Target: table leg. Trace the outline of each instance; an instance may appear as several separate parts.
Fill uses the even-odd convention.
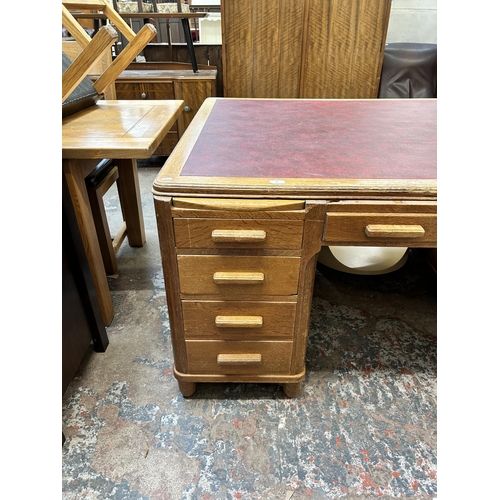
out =
[[[85,250],[87,257],[105,327],[111,324],[114,314],[114,308],[98,241],[84,177],[90,173],[100,160],[75,160],[63,159],[63,170],[67,183]]]
[[[137,162],[135,159],[115,159],[114,162],[118,168],[119,172],[119,176],[117,180],[117,184],[122,212],[127,228],[127,234],[129,245],[135,247],[142,247],[146,240],[140,191],[140,187],[138,175]]]

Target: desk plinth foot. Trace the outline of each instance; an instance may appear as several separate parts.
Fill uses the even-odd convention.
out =
[[[178,383],[180,392],[187,398],[195,393],[197,382],[220,383],[274,383],[281,384],[287,397],[295,397],[300,391],[301,383],[305,376],[305,368],[301,373],[294,375],[254,375],[206,374],[188,374],[180,372],[174,367],[173,373]]]
[[[287,397],[292,398],[296,397],[299,393],[301,388],[301,384],[302,383],[299,382],[295,383],[287,383],[282,385],[283,389],[284,392]]]
[[[194,382],[187,382],[178,380],[178,384],[180,392],[181,392],[184,397],[189,397],[193,395],[196,389],[196,383]]]

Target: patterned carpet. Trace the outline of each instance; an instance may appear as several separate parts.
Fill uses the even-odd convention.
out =
[[[110,344],[105,353],[89,353],[63,399],[63,430],[67,438],[62,451],[62,499],[221,500],[385,499],[404,498],[420,500],[437,498],[437,349],[436,277],[428,265],[424,251],[411,251],[407,262],[400,270],[382,276],[358,276],[337,272],[318,264],[307,354],[307,375],[298,398],[288,399],[277,384],[199,384],[193,397],[183,398],[172,373],[173,361],[153,202],[150,189],[159,168],[139,168],[147,241],[143,248],[130,248],[126,241],[118,253],[119,274],[109,280],[117,315],[108,329]],[[111,189],[106,199],[107,210],[118,217],[117,196]]]

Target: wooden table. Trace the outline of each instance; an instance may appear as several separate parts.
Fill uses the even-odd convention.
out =
[[[288,396],[296,396],[305,373],[305,355],[317,257],[322,245],[437,247],[436,100],[399,99],[377,100],[264,100],[207,98],[155,181],[153,188],[164,271],[175,364],[174,373],[184,396],[192,395],[198,382],[279,382]]]
[[[62,154],[63,172],[66,178],[90,267],[105,325],[109,326],[115,314],[100,251],[85,183],[85,178],[95,167],[101,159],[110,158],[114,159],[119,169],[118,187],[120,191],[120,200],[127,227],[127,235],[130,246],[144,246],[145,234],[136,159],[149,158],[175,122],[182,111],[184,104],[183,100],[131,101],[107,101],[99,102],[93,106],[62,120]]]

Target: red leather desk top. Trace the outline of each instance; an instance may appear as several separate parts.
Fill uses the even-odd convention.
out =
[[[411,100],[338,100],[217,100],[182,171],[183,176],[247,177],[272,178],[338,178],[361,179],[436,179],[436,101]]]
[[[207,98],[155,180],[153,192],[160,194],[223,196],[300,197],[323,198],[381,196],[434,199],[437,195],[437,101],[433,99],[373,99],[369,100],[241,99]]]

